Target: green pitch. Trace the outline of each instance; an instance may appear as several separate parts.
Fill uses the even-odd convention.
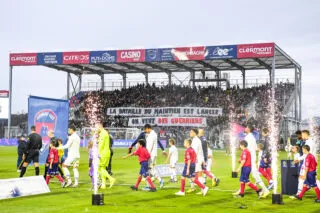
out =
[[[114,177],[118,180],[113,188],[104,190],[105,198],[105,206],[92,206],[91,201],[90,180],[88,176],[88,155],[86,149],[81,149],[80,180],[79,188],[61,188],[59,182],[55,181],[50,184],[51,193],[33,196],[3,200],[0,201],[0,213],[16,213],[20,212],[27,213],[29,212],[34,213],[54,212],[52,213],[73,212],[79,213],[86,212],[139,212],[143,213],[160,212],[177,212],[181,213],[190,212],[232,213],[239,212],[252,212],[263,213],[274,212],[293,213],[297,212],[312,213],[320,213],[320,204],[313,203],[315,195],[313,190],[307,193],[303,200],[304,201],[290,200],[287,195],[283,197],[284,205],[271,205],[271,196],[263,200],[258,200],[255,192],[246,187],[246,194],[244,198],[233,198],[231,192],[239,188],[239,179],[231,179],[231,157],[225,155],[224,151],[215,151],[214,156],[216,163],[216,167],[213,167],[213,173],[221,179],[221,184],[217,187],[211,188],[206,197],[202,197],[202,195],[188,194],[184,197],[178,197],[173,194],[178,191],[181,183],[166,183],[164,189],[159,189],[159,183],[157,182],[158,191],[154,193],[142,191],[131,191],[129,186],[135,184],[139,168],[138,159],[134,157],[124,160],[120,158],[127,153],[127,149],[115,149],[115,154],[113,160],[113,167]],[[0,147],[0,179],[19,177],[15,167],[17,158],[15,147]],[[34,168],[29,167],[25,176],[29,176],[34,175]],[[159,153],[158,160],[158,164],[164,163],[165,158]],[[180,149],[179,161],[182,162],[184,149]],[[140,188],[146,186],[142,181]],[[239,209],[241,205],[246,207],[246,209]],[[285,158],[285,153],[281,153],[281,157]],[[42,166],[40,171],[42,174],[44,170]],[[190,186],[187,182],[186,189]]]

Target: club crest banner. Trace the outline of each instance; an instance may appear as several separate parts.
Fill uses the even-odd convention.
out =
[[[40,151],[40,160],[39,158],[40,163],[45,163],[48,154],[49,144],[50,139],[47,134],[49,130],[53,130],[56,138],[61,138],[63,141],[63,143],[66,143],[67,137],[69,113],[69,104],[67,100],[52,99],[33,96],[30,96],[28,100],[28,128],[30,131],[30,127],[34,125],[36,128],[37,133],[41,135],[43,144],[42,148]]]

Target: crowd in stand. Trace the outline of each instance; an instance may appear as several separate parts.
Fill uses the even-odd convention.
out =
[[[128,118],[119,116],[107,116],[106,113],[107,108],[116,107],[171,107],[216,107],[224,109],[222,115],[214,118],[207,118],[207,123],[209,127],[222,128],[231,120],[240,124],[250,123],[259,128],[262,128],[268,116],[268,105],[270,98],[270,87],[268,84],[261,86],[242,89],[236,86],[226,90],[214,86],[202,87],[194,87],[173,85],[169,86],[157,87],[154,85],[148,85],[141,84],[126,89],[110,91],[98,91],[82,92],[71,98],[70,102],[70,106],[73,110],[74,114],[72,122],[80,128],[89,125],[88,110],[95,110],[97,111],[104,123],[104,126],[121,127],[127,127]],[[276,110],[278,119],[280,118],[284,105],[288,100],[294,89],[294,85],[290,83],[281,83],[276,85],[275,96],[277,101]],[[255,109],[257,116],[255,117],[250,116],[246,110],[246,106],[256,99]],[[92,109],[92,103],[98,103],[96,109]]]

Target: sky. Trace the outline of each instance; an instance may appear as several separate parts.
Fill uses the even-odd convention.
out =
[[[303,1],[299,0],[270,0],[266,1],[246,0],[237,1],[225,0],[134,0],[67,0],[44,1],[40,0],[18,0],[12,1],[0,0],[0,89],[9,89],[9,52],[70,51],[167,47],[205,45],[234,44],[261,42],[274,42],[302,66],[302,87],[303,117],[315,115],[320,115],[320,97],[318,93],[320,86],[317,79],[320,66],[320,1],[316,0]],[[13,73],[13,113],[27,111],[27,100],[29,95],[33,95],[54,98],[61,98],[66,96],[66,73],[52,70],[47,68],[34,66],[35,67],[15,67]],[[83,81],[97,81],[97,76],[86,76]],[[114,81],[121,76],[105,76],[106,80]],[[255,77],[260,74],[248,72],[248,76]],[[140,78],[143,76],[135,75],[128,78]],[[160,77],[149,75],[150,79]]]

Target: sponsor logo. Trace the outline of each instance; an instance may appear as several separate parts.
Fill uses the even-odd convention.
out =
[[[141,52],[139,51],[124,51],[126,52],[121,52],[120,57],[123,59],[139,59],[141,56]]]
[[[9,97],[9,91],[3,90],[1,91],[0,89],[0,97]]]
[[[117,51],[117,61],[120,62],[140,62],[145,60],[145,50],[119,50],[121,51]]]
[[[208,53],[205,48],[206,47],[191,47],[189,48],[173,48],[171,52],[173,56],[174,54],[175,60],[203,60]]]
[[[35,53],[24,53],[22,54],[10,54],[10,65],[33,65],[37,64],[37,54]]]
[[[156,60],[158,55],[158,50],[156,49],[149,49],[151,50],[147,50],[147,58],[150,60]]]
[[[49,64],[57,64],[58,63],[57,58],[57,56],[55,55],[45,55],[44,58],[44,63]]]
[[[249,47],[247,48],[241,48],[239,49],[239,53],[253,53],[259,55],[268,55],[272,53],[272,47]]]
[[[90,56],[90,62],[93,63],[115,63],[116,61],[116,54],[112,54],[111,52],[95,52],[97,53],[92,52]]]
[[[215,48],[212,54],[212,55],[217,56],[228,56],[229,54],[233,49],[234,48],[222,48],[216,47],[218,48]]]
[[[272,43],[268,43],[264,44],[238,45],[238,56],[239,58],[252,57],[272,57],[274,54],[274,44]]]
[[[89,62],[89,52],[67,52],[63,53],[63,64],[88,64]]]
[[[161,61],[173,61],[175,60],[173,54],[172,55],[172,50],[171,48],[168,48],[164,49],[160,49],[161,51]]]
[[[38,56],[38,64],[62,64],[62,53],[39,53]]]
[[[209,59],[227,58],[236,58],[237,52],[236,53],[237,47],[237,46],[233,45],[235,46],[210,46],[206,47],[206,48],[208,52],[206,56],[206,59],[211,60]]]

